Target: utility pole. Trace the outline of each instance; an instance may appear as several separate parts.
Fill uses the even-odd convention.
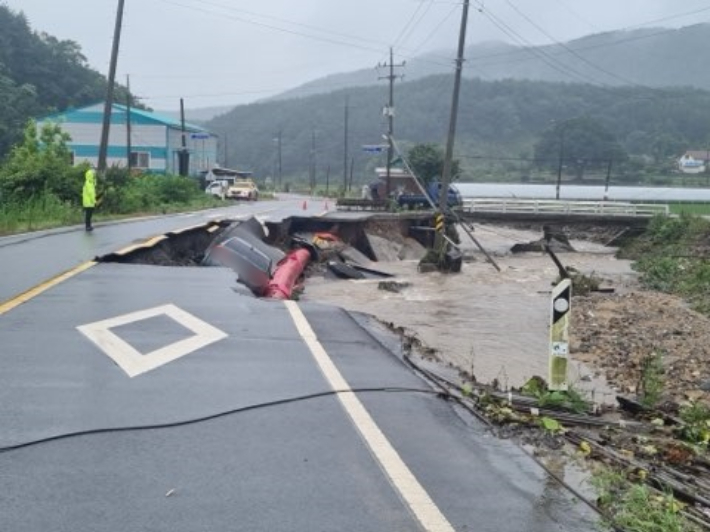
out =
[[[282,131],[280,128],[277,136],[278,148],[278,173],[277,178],[278,176],[278,182],[279,186],[282,186]]]
[[[406,61],[395,65],[393,55],[393,48],[390,46],[390,54],[389,63],[382,64],[378,64],[378,67],[389,67],[389,74],[378,78],[389,80],[389,101],[384,113],[388,118],[388,144],[386,168],[386,198],[389,198],[391,190],[391,165],[393,150],[392,138],[394,134],[394,118],[395,114],[394,99],[394,83],[397,78],[404,76],[395,75],[395,68],[401,68],[405,66]]]
[[[228,155],[228,134],[225,130],[224,136],[223,147],[223,163],[225,168],[229,168]]]
[[[613,159],[610,159],[608,163],[606,178],[605,183],[605,189],[603,199],[605,201],[609,200],[608,199],[608,193],[610,181],[611,173],[612,169]]]
[[[181,97],[180,102],[181,128],[181,149],[178,155],[179,176],[187,176],[189,173],[189,152],[187,148],[186,137],[185,110],[184,112],[184,101]]]
[[[114,90],[116,71],[122,26],[124,7],[124,0],[119,0],[118,4],[113,43],[109,71],[108,82],[104,109],[98,161],[98,168],[99,174],[103,175],[106,169],[107,163],[107,156],[109,137],[111,119],[114,95]]]
[[[131,104],[130,81],[130,76],[127,75],[127,79],[126,116],[127,147],[127,167],[129,175],[131,174],[132,166],[132,143],[131,120]]]
[[[441,188],[439,194],[439,209],[442,213],[446,212],[448,205],[448,191],[451,180],[451,172],[454,146],[457,122],[459,99],[465,49],[467,24],[469,7],[470,0],[464,0],[456,63],[455,79],[450,118],[446,150],[442,174],[442,179]],[[442,243],[439,249],[445,248]]]
[[[329,188],[330,172],[331,166],[329,165],[331,164],[327,165],[326,178],[326,183],[325,196],[328,197],[329,193]]]
[[[564,153],[565,131],[565,125],[562,123],[560,131],[560,140],[558,162],[558,166],[556,188],[556,200],[560,200],[560,191],[562,176]]]
[[[348,184],[348,142],[349,130],[348,132],[349,124],[349,96],[346,96],[345,104],[344,117],[344,145],[343,168],[343,193],[347,192]]]
[[[316,173],[316,133],[314,128],[312,131],[312,142],[310,154],[309,184],[311,190],[311,194],[313,194],[315,189]]]
[[[351,157],[350,163],[349,176],[348,190],[352,190],[353,183],[354,169],[354,157]]]

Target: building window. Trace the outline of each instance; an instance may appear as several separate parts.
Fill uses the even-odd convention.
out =
[[[131,152],[131,167],[133,168],[146,169],[150,168],[150,152]]]

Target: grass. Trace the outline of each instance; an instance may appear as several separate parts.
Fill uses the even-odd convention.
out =
[[[0,235],[9,235],[26,232],[49,229],[83,223],[83,210],[78,206],[61,202],[49,194],[39,199],[21,204],[0,205]],[[196,197],[186,202],[169,203],[158,205],[128,213],[119,214],[108,212],[102,212],[100,207],[95,211],[94,221],[105,221],[118,220],[138,216],[144,216],[166,214],[195,210],[200,210],[224,206],[225,202],[209,196],[205,195]]]
[[[52,196],[47,195],[40,198],[21,204],[12,203],[0,205],[0,234],[9,234],[50,228],[80,223],[83,214],[79,209]]]
[[[671,214],[679,215],[683,213],[687,214],[696,215],[710,215],[710,203],[668,203]]]
[[[635,484],[629,481],[625,475],[618,471],[603,466],[595,472],[592,478],[592,483],[599,495],[598,504],[608,517],[607,524],[624,530],[636,532],[699,532],[698,528],[682,515],[681,511],[684,506],[670,494],[659,494],[643,484]]]
[[[641,371],[640,380],[638,388],[641,396],[641,402],[645,407],[650,408],[657,406],[661,399],[664,389],[664,379],[663,352],[657,351],[645,358],[641,364]]]
[[[645,234],[625,245],[619,253],[620,258],[635,260],[634,268],[641,273],[640,280],[647,288],[676,295],[686,299],[696,311],[710,316],[710,263],[707,258],[710,247],[710,220],[694,215],[684,213],[677,217],[656,217],[651,221]]]

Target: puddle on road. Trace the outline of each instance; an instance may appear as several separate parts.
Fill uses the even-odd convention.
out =
[[[465,264],[462,273],[447,275],[439,273],[421,274],[417,272],[417,261],[378,263],[382,270],[395,274],[400,281],[412,284],[397,294],[378,290],[378,280],[334,281],[319,277],[310,277],[301,300],[328,302],[355,311],[371,314],[382,320],[405,328],[425,344],[436,349],[441,360],[474,374],[479,381],[488,383],[497,378],[502,387],[521,386],[529,378],[535,375],[546,377],[548,360],[549,292],[559,273],[548,256],[535,253],[512,255],[506,253],[514,243],[537,240],[541,233],[488,226],[476,227],[476,237],[488,251],[494,253],[502,272],[497,272],[468,241],[463,246],[466,254],[475,256],[478,261]],[[565,265],[610,281],[610,285],[621,291],[633,281],[634,275],[629,262],[614,259],[614,250],[591,242],[572,241],[573,247],[582,252],[559,254]],[[601,379],[594,377],[589,369],[573,360],[569,378],[578,390],[593,391],[596,401],[613,400],[613,393]]]

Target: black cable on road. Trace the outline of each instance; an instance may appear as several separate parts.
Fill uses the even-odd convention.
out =
[[[447,399],[449,395],[436,390],[406,387],[373,387],[371,388],[358,388],[346,390],[332,390],[303,395],[262,403],[236,408],[200,417],[160,424],[155,424],[119,427],[112,427],[86,430],[56,435],[12,445],[0,447],[0,453],[5,453],[52,442],[94,435],[127,432],[134,432],[167,429],[202,423],[224,417],[255,410],[348,393],[417,393],[435,395]]]

